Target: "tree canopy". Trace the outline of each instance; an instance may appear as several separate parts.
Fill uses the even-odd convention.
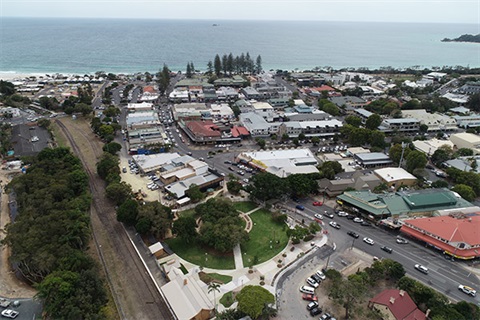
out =
[[[101,312],[100,310],[106,302],[106,296],[103,286],[103,282],[99,277],[96,263],[86,253],[90,239],[90,233],[88,212],[91,200],[88,190],[88,179],[82,168],[80,161],[67,148],[45,149],[36,156],[31,158],[31,164],[26,174],[14,178],[7,187],[15,191],[18,210],[14,223],[6,226],[7,235],[2,243],[9,245],[12,253],[10,259],[27,280],[37,285],[40,298],[44,299],[45,310],[49,318],[58,319],[74,319],[97,318]]]
[[[221,252],[227,252],[232,250],[235,245],[240,244],[248,240],[248,235],[244,229],[238,213],[231,203],[225,200],[212,198],[203,203],[198,205],[195,209],[196,214],[202,218],[202,225],[200,229],[200,240],[205,244]]]
[[[237,294],[236,299],[238,302],[238,310],[248,315],[253,319],[259,318],[264,310],[270,304],[274,303],[275,299],[273,295],[269,291],[264,288],[260,286],[247,285]]]

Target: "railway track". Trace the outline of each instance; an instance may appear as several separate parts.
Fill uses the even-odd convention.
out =
[[[174,319],[165,301],[158,290],[137,253],[124,227],[117,221],[115,209],[104,195],[105,182],[96,174],[96,169],[93,165],[102,154],[100,143],[93,137],[93,133],[89,134],[74,126],[68,128],[59,118],[55,121],[69,142],[73,151],[80,159],[89,177],[89,181],[92,197],[91,217],[93,238],[111,290],[114,301],[121,319]],[[91,150],[82,150],[78,144],[79,136],[82,140],[83,147]],[[87,159],[89,154],[95,159]]]

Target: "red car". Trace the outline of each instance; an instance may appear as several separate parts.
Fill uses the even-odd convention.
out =
[[[323,202],[318,201],[314,201],[316,202],[313,202],[313,206],[322,206],[323,204]]]
[[[317,301],[318,300],[317,296],[316,296],[312,294],[303,294],[302,297],[303,300],[313,301]]]

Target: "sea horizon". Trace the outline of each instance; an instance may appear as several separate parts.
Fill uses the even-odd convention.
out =
[[[440,42],[445,38],[455,38],[465,33],[476,34],[480,27],[476,24],[414,22],[370,22],[267,20],[178,19],[102,18],[50,18],[2,17],[0,39],[3,44],[0,50],[0,74],[50,74],[54,73],[71,74],[93,74],[99,71],[130,74],[140,72],[156,73],[166,63],[172,71],[184,71],[187,63],[192,61],[198,70],[205,71],[208,61],[214,59],[215,54],[223,55],[232,52],[234,56],[249,52],[253,60],[261,54],[264,70],[305,70],[328,66],[335,69],[348,68],[362,68],[373,69],[384,67],[399,69],[417,66],[421,68],[446,67],[480,67],[480,43]]]

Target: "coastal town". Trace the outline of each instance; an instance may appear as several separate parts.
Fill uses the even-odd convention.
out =
[[[306,319],[479,319],[480,311],[476,288],[480,288],[478,261],[480,256],[480,74],[464,69],[352,70],[315,69],[303,71],[263,70],[260,56],[254,61],[248,57],[243,68],[211,63],[208,71],[199,71],[189,62],[185,71],[172,72],[166,65],[157,73],[116,74],[104,72],[81,75],[51,74],[2,77],[0,87],[2,207],[0,221],[2,243],[1,272],[10,276],[0,280],[2,317],[24,319],[38,318],[65,319],[74,312],[72,301],[82,300],[76,311],[84,319],[96,314],[108,319]],[[70,291],[77,299],[55,296],[60,285],[77,286],[89,294]],[[44,238],[58,239],[58,247]],[[70,218],[58,218],[64,209]],[[93,288],[80,284],[102,283]],[[44,185],[37,180],[49,176]]]

